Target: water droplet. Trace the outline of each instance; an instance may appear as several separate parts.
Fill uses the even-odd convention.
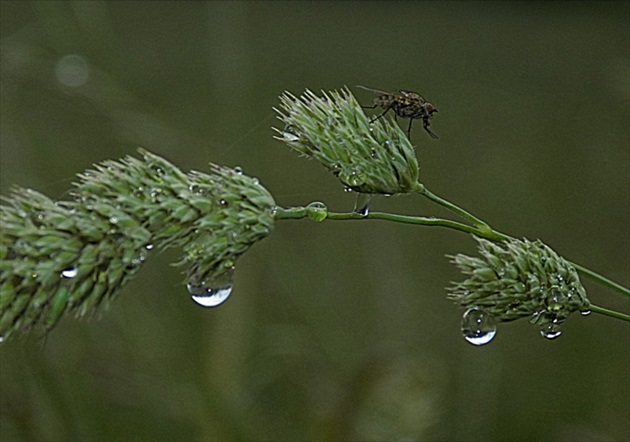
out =
[[[549,324],[540,330],[541,337],[542,336],[548,339],[554,339],[561,335],[562,332],[557,324]]]
[[[372,195],[365,193],[357,193],[357,197],[354,208],[354,212],[364,217],[368,215],[372,199]]]
[[[70,279],[76,277],[78,273],[78,268],[76,267],[72,267],[65,269],[62,271],[60,276],[64,278]]]
[[[154,246],[153,244],[148,244],[144,247],[148,250],[152,250]]]
[[[228,202],[224,199],[220,199],[219,203],[221,204],[219,205],[226,206],[228,205]]]
[[[587,310],[589,309],[580,311],[581,315],[586,316],[591,314],[591,310]]]
[[[132,193],[134,197],[139,198],[143,197],[144,195],[144,188],[141,186],[140,186],[135,189],[134,189],[133,193]]]
[[[327,206],[321,202],[311,202],[306,208],[308,217],[317,222],[320,222],[326,219],[328,212]]]
[[[235,168],[234,166],[234,172],[239,175],[242,175],[243,174],[243,170],[240,166],[236,166]]]
[[[358,169],[353,167],[349,167],[341,171],[339,175],[340,180],[345,184],[350,187],[356,187],[360,186],[366,182],[367,178],[367,174]]]
[[[560,283],[564,281],[564,278],[560,275],[559,274],[556,276],[556,280]]]
[[[193,301],[204,307],[215,307],[225,302],[231,294],[233,286],[233,267],[222,274],[210,280],[203,281],[199,283],[194,281],[196,278],[192,277],[190,282],[187,283],[187,289],[191,296]]]
[[[556,312],[562,309],[564,304],[566,301],[565,297],[562,291],[557,287],[552,287],[546,299],[547,310],[552,312]]]
[[[115,216],[111,216],[109,219],[110,223],[115,224],[119,223],[118,222],[118,218]]]
[[[282,134],[286,141],[292,141],[294,142],[299,140],[299,137],[295,135],[288,132],[283,132]]]
[[[147,255],[146,251],[141,250],[136,257],[135,257],[131,260],[131,264],[132,266],[136,266],[142,264],[146,259]]]
[[[496,326],[494,318],[490,315],[482,310],[475,308],[469,308],[464,314],[462,318],[462,332],[466,340],[473,345],[483,345],[488,343],[493,339],[496,334]]]
[[[2,336],[0,336],[0,342],[1,344],[4,340],[4,337]]]

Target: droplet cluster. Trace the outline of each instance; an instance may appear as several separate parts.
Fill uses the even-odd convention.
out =
[[[539,327],[542,336],[552,340],[561,334],[561,324],[574,312],[588,313],[590,304],[575,268],[541,241],[515,240],[499,244],[478,238],[480,257],[471,257],[459,253],[452,260],[468,279],[454,284],[449,290],[448,297],[467,309],[463,322],[467,322],[468,312],[481,312],[497,322],[507,322],[522,318],[529,318],[531,323]]]

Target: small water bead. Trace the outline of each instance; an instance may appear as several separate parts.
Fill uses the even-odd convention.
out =
[[[61,272],[60,276],[64,278],[70,279],[76,277],[78,273],[78,268],[76,267],[72,267],[65,269]]]
[[[233,167],[235,168],[233,169],[236,174],[241,175],[243,174],[243,170],[242,167],[238,166],[235,166],[237,167]]]
[[[353,167],[349,167],[341,171],[339,175],[340,180],[345,184],[350,187],[356,187],[360,186],[366,182],[367,178],[367,174],[358,169]]]
[[[584,310],[580,311],[580,314],[583,316],[587,316],[591,314],[592,313],[591,310],[587,309],[588,310]]]
[[[566,301],[565,297],[563,293],[560,289],[556,287],[552,287],[546,299],[547,310],[556,312],[562,309]]]
[[[136,257],[135,257],[131,260],[131,264],[132,266],[136,266],[141,264],[146,260],[147,254],[146,250],[141,250]]]
[[[142,198],[144,195],[144,188],[141,186],[140,186],[133,190],[132,195],[137,198]]]
[[[560,275],[558,274],[556,277],[556,279],[558,283],[562,283],[564,280],[564,278]]]
[[[494,318],[484,311],[476,308],[469,308],[464,314],[462,318],[462,332],[465,339],[470,343],[478,346],[486,344],[492,340],[496,334],[496,326]]]
[[[282,134],[285,140],[288,141],[292,141],[294,142],[299,140],[299,137],[291,133],[287,132],[283,132]]]

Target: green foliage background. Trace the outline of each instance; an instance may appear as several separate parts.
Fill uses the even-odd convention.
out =
[[[121,158],[142,146],[174,162],[183,170],[208,170],[207,162],[241,167],[268,188],[281,206],[322,200],[334,211],[350,210],[354,200],[319,164],[302,159],[272,138],[273,110],[282,91],[326,90],[359,84],[384,89],[413,89],[423,94],[440,110],[431,127],[442,138],[433,142],[416,122],[411,136],[419,155],[421,179],[435,191],[464,206],[502,231],[545,241],[558,252],[625,285],[629,285],[630,141],[630,5],[626,2],[290,2],[0,2],[1,72],[0,183],[3,196],[13,184],[34,188],[54,198],[62,198],[77,174],[100,160]],[[37,335],[0,346],[0,440],[483,440],[622,441],[630,439],[630,335],[626,323],[599,316],[570,318],[560,339],[547,342],[525,320],[501,326],[493,343],[478,349],[464,342],[459,331],[460,311],[446,299],[444,287],[461,277],[443,255],[475,251],[475,241],[455,232],[378,222],[335,222],[285,221],[238,262],[233,297],[219,309],[202,309],[189,299],[179,270],[167,265],[180,257],[176,251],[153,256],[108,313],[89,323],[65,318],[42,345]],[[376,209],[409,214],[442,214],[417,196],[375,199]],[[623,298],[587,282],[592,302],[627,312],[630,306]],[[67,86],[67,62],[86,63],[88,78],[81,86]],[[373,97],[358,89],[356,95],[368,104]]]

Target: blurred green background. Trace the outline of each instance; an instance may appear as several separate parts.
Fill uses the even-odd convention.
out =
[[[120,158],[143,146],[186,169],[207,170],[208,161],[242,168],[268,188],[281,206],[300,205],[319,199],[338,212],[350,210],[355,199],[315,161],[306,161],[272,138],[271,126],[277,124],[272,109],[282,91],[326,90],[355,85],[420,91],[440,110],[431,126],[441,139],[433,142],[416,122],[411,135],[420,159],[422,181],[434,192],[462,205],[507,234],[543,239],[563,255],[628,286],[630,187],[630,2],[21,2],[1,1],[1,193],[6,196],[14,183],[61,199],[77,173],[102,160]],[[203,309],[190,300],[179,269],[168,266],[179,257],[177,250],[154,256],[109,310],[91,322],[66,317],[42,345],[39,333],[0,346],[0,438],[3,442],[41,440],[219,440],[629,441],[630,437],[630,335],[627,323],[595,315],[571,317],[557,341],[544,340],[526,320],[501,325],[492,344],[473,348],[460,334],[461,310],[445,299],[445,286],[462,278],[443,255],[475,251],[474,241],[459,232],[373,221],[315,223],[305,220],[279,222],[271,236],[252,248],[239,262],[231,300],[217,309]],[[444,211],[413,195],[375,199],[373,209],[409,214],[444,215]],[[618,295],[586,281],[592,302],[628,313],[630,303]],[[355,88],[356,97],[368,104],[374,97]]]

